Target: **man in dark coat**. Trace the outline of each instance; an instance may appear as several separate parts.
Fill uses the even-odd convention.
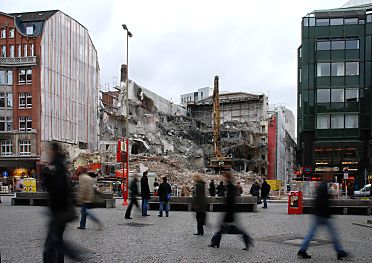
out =
[[[212,238],[211,242],[210,247],[215,247],[219,248],[222,234],[240,234],[243,236],[243,240],[245,244],[245,248],[242,249],[247,251],[252,244],[253,246],[253,241],[251,237],[245,231],[238,227],[235,223],[235,207],[236,189],[233,183],[233,175],[229,172],[225,172],[224,176],[227,183],[226,190],[227,188],[227,195],[225,201],[226,207],[226,211],[221,224],[219,230]]]
[[[131,210],[134,204],[139,210],[139,206],[137,200],[137,196],[139,196],[138,185],[138,179],[136,175],[135,175],[129,187],[130,195],[130,201],[125,214],[125,219],[132,219],[131,216]]]
[[[150,191],[147,174],[148,174],[148,170],[143,173],[143,175],[140,182],[141,182],[141,189],[142,207],[142,216],[149,216],[147,212],[148,210],[148,202],[150,198]]]
[[[261,204],[260,194],[259,193],[260,189],[260,185],[259,184],[257,179],[251,187],[250,192],[252,195],[253,196],[257,198],[257,204]]]
[[[81,260],[79,252],[74,249],[63,240],[64,231],[67,223],[77,218],[73,205],[73,197],[70,182],[67,176],[67,171],[65,163],[65,158],[58,143],[53,143],[49,146],[51,153],[51,161],[48,167],[43,168],[43,175],[45,179],[46,187],[49,194],[49,205],[51,216],[47,237],[44,245],[43,262],[64,262],[64,254],[75,260]]]
[[[215,197],[216,193],[216,189],[215,187],[214,180],[211,180],[210,184],[209,185],[209,194],[211,197]]]
[[[223,197],[225,196],[226,188],[222,180],[219,185],[218,184],[216,191],[217,189],[217,196],[219,197]]]
[[[197,233],[193,235],[199,235],[203,236],[204,234],[204,230],[203,226],[205,225],[206,217],[207,206],[208,206],[207,200],[205,194],[205,183],[201,175],[196,173],[193,177],[193,179],[195,183],[195,194],[192,201],[192,207],[195,212],[196,212],[197,228]]]
[[[165,207],[166,213],[166,217],[170,216],[169,215],[169,206],[168,202],[170,199],[171,191],[172,193],[171,187],[169,183],[167,183],[167,178],[165,177],[163,177],[163,181],[160,185],[158,190],[159,200],[159,217],[162,217],[163,215],[164,205]]]
[[[332,181],[333,177],[332,173],[328,173],[323,175],[323,180],[317,189],[316,193],[316,197],[313,204],[314,208],[314,220],[312,225],[308,233],[305,237],[302,244],[300,249],[297,254],[298,258],[302,258],[307,259],[312,257],[306,253],[307,249],[313,237],[318,226],[323,225],[327,227],[331,235],[333,244],[337,254],[337,259],[341,259],[346,257],[349,255],[343,249],[339,241],[336,230],[335,230],[330,218],[331,217],[329,200],[330,196],[328,192],[328,182]]]
[[[267,198],[268,198],[271,187],[270,186],[267,182],[265,176],[263,179],[263,182],[261,186],[261,196],[263,200],[264,205],[263,208],[267,208]]]

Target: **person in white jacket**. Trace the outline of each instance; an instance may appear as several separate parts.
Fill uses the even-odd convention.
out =
[[[88,215],[98,226],[99,231],[102,227],[102,224],[100,220],[90,211],[90,209],[94,200],[95,194],[94,190],[95,180],[90,174],[88,174],[86,169],[85,168],[83,172],[79,177],[79,198],[81,205],[81,215],[80,226],[76,228],[79,229],[85,229],[86,227],[86,219]]]

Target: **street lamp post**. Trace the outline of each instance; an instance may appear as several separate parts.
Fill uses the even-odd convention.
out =
[[[123,205],[126,205],[127,203],[129,187],[129,127],[128,123],[129,109],[129,64],[128,66],[129,60],[129,37],[133,36],[131,32],[127,28],[126,24],[121,25],[126,32],[126,66],[126,88],[124,93],[125,97],[126,112],[125,117],[125,141],[122,143],[125,143],[126,154],[123,155],[127,158],[123,158],[123,174],[122,172],[123,178],[123,196],[124,202],[123,200]],[[126,168],[126,172],[125,173],[124,167]]]

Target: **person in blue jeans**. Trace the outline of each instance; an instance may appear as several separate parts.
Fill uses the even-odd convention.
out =
[[[141,185],[141,189],[142,207],[142,216],[149,216],[147,212],[148,210],[148,202],[150,198],[150,191],[147,174],[148,174],[148,171],[144,171],[146,172],[143,172],[143,175],[140,181]]]
[[[317,190],[317,194],[314,203],[314,218],[313,223],[309,231],[305,237],[302,244],[300,249],[297,254],[298,258],[308,259],[312,257],[306,253],[309,246],[310,242],[313,238],[318,227],[322,225],[326,226],[330,233],[334,248],[337,254],[337,259],[348,257],[348,253],[344,251],[341,245],[336,231],[330,218],[331,217],[329,199],[330,196],[328,192],[328,182],[332,181],[333,177],[332,173],[328,173],[323,175],[323,179],[322,183],[318,186]]]
[[[164,205],[165,207],[166,217],[170,216],[169,215],[169,205],[168,203],[170,199],[171,191],[171,187],[169,183],[167,183],[167,178],[165,177],[163,177],[163,181],[160,185],[158,190],[159,200],[159,217],[162,217],[163,215]]]

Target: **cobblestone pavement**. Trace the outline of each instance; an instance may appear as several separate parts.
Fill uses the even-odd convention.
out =
[[[72,222],[68,227],[65,233],[65,239],[69,240],[79,247],[85,248],[88,256],[86,262],[303,262],[296,258],[299,244],[308,229],[308,225],[311,220],[311,215],[287,215],[286,204],[280,203],[269,203],[269,210],[259,208],[257,213],[243,213],[239,215],[240,224],[255,238],[255,246],[247,251],[242,251],[243,245],[241,237],[232,235],[224,235],[219,249],[207,247],[212,236],[221,214],[217,213],[209,213],[206,234],[202,237],[193,235],[196,230],[196,221],[192,212],[171,212],[169,217],[158,218],[156,211],[150,211],[150,217],[143,218],[138,211],[133,210],[133,220],[124,220],[124,214],[125,208],[119,204],[117,208],[111,209],[92,209],[104,223],[104,229],[98,232],[92,222],[88,218],[87,230],[77,230],[78,222]],[[41,262],[41,258],[46,231],[47,218],[46,207],[10,206],[10,197],[2,197],[3,202],[0,206],[0,250],[2,262]],[[364,222],[372,217],[364,216],[348,215],[344,216],[336,215],[334,219],[345,249],[354,255],[350,260],[356,262],[371,262],[372,250],[372,229],[354,225],[353,222]],[[308,251],[313,258],[305,262],[336,262],[336,257],[333,248],[329,241],[328,233],[320,229],[316,236],[316,241]]]

